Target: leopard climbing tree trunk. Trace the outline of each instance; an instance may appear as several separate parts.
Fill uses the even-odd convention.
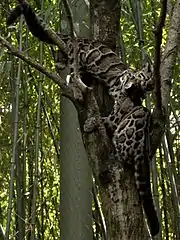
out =
[[[142,101],[145,97],[147,92],[153,90],[152,72],[147,64],[141,71],[135,72],[125,66],[120,60],[116,53],[118,48],[119,25],[121,9],[121,1],[90,1],[91,39],[82,39],[74,37],[73,25],[71,29],[71,36],[67,36],[55,33],[47,27],[45,28],[41,21],[30,6],[25,0],[21,0],[16,10],[20,9],[20,13],[24,14],[28,26],[33,35],[46,43],[58,45],[58,50],[52,49],[57,71],[68,66],[69,73],[66,84],[60,77],[52,76],[56,83],[61,84],[62,92],[72,100],[76,107],[83,139],[89,162],[92,168],[93,175],[99,190],[103,212],[106,224],[107,239],[116,240],[135,239],[148,239],[148,233],[143,214],[143,208],[147,219],[148,224],[152,236],[156,235],[159,231],[159,222],[153,202],[150,183],[150,171],[149,167],[152,156],[152,142],[155,136],[152,128],[153,124],[152,116],[150,111],[142,105]],[[68,3],[66,1],[64,6],[68,7]],[[9,18],[9,24],[10,24],[13,18]]]
[[[97,188],[93,188],[94,206],[99,211],[98,198],[99,198],[106,225],[103,230],[98,228],[104,225],[102,213],[97,211],[98,219],[93,211],[94,222],[97,227],[99,237],[106,240],[140,240],[150,239],[145,220],[145,216],[152,237],[158,234],[161,228],[161,224],[158,218],[153,201],[150,180],[150,165],[165,129],[165,116],[168,116],[170,96],[173,68],[176,64],[176,59],[179,43],[180,13],[180,0],[176,1],[172,12],[171,19],[168,23],[169,28],[166,45],[162,46],[162,35],[166,17],[167,7],[167,0],[162,1],[160,14],[155,31],[154,61],[153,73],[149,64],[149,56],[142,70],[134,71],[121,61],[118,55],[118,38],[123,35],[119,32],[120,28],[121,0],[93,0],[85,1],[90,8],[90,38],[80,38],[80,34],[75,35],[78,31],[74,28],[79,26],[73,19],[68,1],[62,0],[68,17],[68,23],[71,30],[68,36],[55,32],[41,20],[27,0],[18,0],[18,5],[11,11],[7,21],[8,26],[14,24],[20,15],[24,15],[27,27],[34,36],[47,44],[51,44],[51,48],[57,73],[52,69],[48,70],[36,62],[30,57],[19,51],[4,38],[0,36],[0,43],[6,47],[10,53],[21,59],[47,76],[60,86],[62,95],[70,99],[76,108],[79,122],[78,132],[82,134],[82,138],[85,149],[85,155],[88,159],[87,167],[91,166],[93,178],[93,185],[95,182]],[[72,164],[61,166],[63,173],[60,180],[67,179],[66,169],[74,184],[67,181],[67,185],[71,185],[75,189],[68,191],[75,197],[75,193],[82,189],[79,183],[79,177],[83,169],[83,164],[76,168],[72,165],[75,157],[71,154]],[[74,117],[73,112],[64,111],[65,121],[61,123],[61,128],[69,126],[70,134],[76,127],[66,120]],[[142,104],[149,91],[154,92],[152,101],[153,107],[152,112]],[[63,201],[67,211],[70,211],[64,198],[61,202],[61,219],[65,213],[68,228],[69,218],[63,207]],[[78,227],[79,237],[84,236],[81,227],[88,225],[83,221]],[[173,182],[171,192],[176,196],[176,187],[173,181],[173,173],[168,180]],[[80,173],[74,182],[69,170]],[[8,238],[12,210],[9,206],[8,221]],[[66,187],[62,185],[61,200],[63,196],[63,191],[67,191],[65,196],[69,195]],[[177,199],[175,211],[178,220],[179,212]],[[66,79],[61,74],[62,69],[67,71]],[[72,145],[79,144],[78,139],[74,138]],[[88,188],[83,183],[85,195]],[[78,201],[77,210],[83,205]],[[142,41],[142,31],[139,35],[139,41]],[[82,177],[86,177],[87,171],[85,170]],[[178,233],[179,226],[177,220],[176,227]],[[88,204],[90,212],[91,199]],[[138,9],[139,1],[135,1]],[[68,150],[64,149],[64,157]],[[12,206],[12,198],[9,205]],[[169,226],[164,219],[165,225]],[[78,157],[79,150],[75,156]],[[68,237],[65,230],[64,235]],[[133,50],[137,46],[133,45]],[[87,220],[91,226],[91,221]],[[141,28],[140,23],[137,27]],[[125,55],[121,54],[123,59]],[[60,153],[63,154],[63,148]],[[101,221],[100,225],[97,219]],[[138,13],[138,21],[140,16]]]
[[[147,230],[144,221],[142,210],[139,201],[132,170],[130,168],[125,172],[111,157],[112,146],[109,141],[107,141],[108,147],[99,138],[99,142],[97,142],[98,138],[96,138],[96,143],[100,149],[100,154],[95,156],[92,160],[93,169],[96,179],[98,179],[100,192],[101,194],[102,208],[105,219],[107,231],[107,239],[116,240],[127,240],[134,239],[132,240],[147,239]],[[103,1],[91,0],[90,3],[91,33],[93,39],[97,39],[106,44],[111,49],[116,51],[118,48],[117,44],[119,35],[120,24],[121,1]],[[100,108],[104,105],[109,106],[108,98],[102,87],[98,86],[95,92],[98,93],[99,104]],[[90,137],[84,134],[84,140],[87,145],[91,144],[92,149],[95,138],[92,136]],[[101,164],[99,165],[95,164],[99,156]]]

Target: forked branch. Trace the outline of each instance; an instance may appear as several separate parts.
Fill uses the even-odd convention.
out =
[[[63,95],[67,96],[68,97],[72,100],[72,92],[69,87],[68,87],[63,79],[59,76],[54,73],[47,70],[40,64],[34,61],[35,60],[25,55],[22,51],[20,51],[14,47],[6,40],[0,35],[0,44],[1,44],[6,47],[9,51],[9,53],[21,59],[28,64],[42,73],[46,75],[46,76],[54,81],[54,83],[58,84],[61,87]]]
[[[22,14],[24,15],[26,22],[27,25],[32,34],[39,39],[48,43],[51,44],[57,45],[66,56],[67,54],[67,49],[66,45],[59,35],[51,29],[43,22],[41,18],[37,16],[29,4],[26,0],[18,0],[19,4],[11,11],[7,19],[7,24],[8,26],[14,23],[18,17]]]

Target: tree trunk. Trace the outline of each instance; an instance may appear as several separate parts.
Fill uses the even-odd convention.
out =
[[[91,202],[92,198],[91,193],[91,173],[85,150],[83,144],[80,130],[77,118],[77,113],[75,108],[71,102],[66,98],[62,96],[61,103],[61,153],[61,169],[61,203],[60,207],[61,211],[61,219],[60,223],[61,233],[61,238],[64,240],[74,239],[91,240],[92,238],[92,231],[91,224],[92,226],[91,209]]]
[[[61,189],[60,187],[61,195],[61,219],[60,223],[61,233],[61,238],[64,240],[75,239],[88,240],[92,240],[92,193],[91,195],[92,187],[92,179],[91,170],[88,161],[86,152],[83,145],[81,133],[78,121],[77,111],[71,101],[65,97],[61,97],[61,138],[60,142],[61,168]],[[83,24],[83,19],[87,23],[88,9],[86,5],[85,5],[84,1],[80,0],[81,1],[76,1],[76,7],[71,3],[71,8],[73,13],[74,19],[74,24],[77,28],[78,35],[82,35],[87,37],[87,29]],[[67,22],[61,28],[64,33],[69,33],[66,27],[69,23],[64,19],[62,20]],[[64,80],[66,77],[64,75]]]
[[[128,240],[132,239],[134,240],[147,239],[148,233],[146,228],[141,205],[139,203],[139,198],[135,184],[134,176],[130,169],[126,170],[126,173],[115,161],[115,159],[110,160],[105,158],[110,156],[108,153],[105,157],[104,153],[104,161],[109,162],[101,166],[95,167],[94,171],[97,179],[100,179],[100,187],[102,206],[107,229],[107,239],[116,240]],[[90,12],[91,24],[91,34],[92,38],[102,41],[115,51],[116,51],[119,34],[120,11],[121,5],[120,1],[101,1],[91,0],[90,3],[91,8]],[[98,93],[103,102],[104,99],[105,108],[108,101],[100,86]],[[95,143],[104,150],[105,146],[100,141]],[[92,140],[87,140],[87,136],[85,133],[84,138],[85,142],[88,142]],[[97,166],[94,162],[93,166]]]

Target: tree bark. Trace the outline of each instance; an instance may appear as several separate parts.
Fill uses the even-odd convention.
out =
[[[61,174],[61,184],[60,188],[61,194],[61,202],[60,206],[61,212],[61,222],[60,220],[61,238],[64,240],[75,239],[88,240],[92,240],[92,196],[91,192],[92,188],[92,176],[90,167],[88,161],[86,151],[85,151],[78,121],[77,111],[68,98],[61,96],[61,115],[60,119],[61,125],[61,138],[60,142],[61,168],[60,166]],[[84,2],[80,0],[81,1],[77,1],[75,6],[72,2],[71,7],[74,18],[74,24],[79,35],[84,37],[88,35],[88,32],[83,23],[83,21],[88,22],[87,15],[88,17],[88,9]],[[68,23],[65,17],[66,13],[64,11],[63,16],[63,24],[61,24],[61,30],[64,32],[69,33],[67,29]]]
[[[80,130],[77,118],[77,112],[75,108],[68,98],[62,97],[61,102],[61,153],[60,151],[61,157],[61,200],[60,208],[61,210],[61,219],[60,223],[61,233],[61,238],[64,240],[74,239],[91,240],[92,238],[92,230],[91,203],[92,199],[91,192],[91,173],[85,150],[83,144]]]
[[[168,31],[168,35],[164,52],[162,57],[161,66],[161,82],[162,100],[162,104],[167,114],[168,112],[168,106],[170,98],[171,84],[173,73],[173,68],[176,62],[176,59],[177,53],[179,49],[178,48],[180,44],[180,36],[179,32],[180,26],[180,0],[177,0],[174,6],[173,15],[172,13],[171,23]]]
[[[91,162],[92,168],[96,178],[99,183],[101,196],[102,206],[106,224],[107,232],[107,239],[116,240],[127,240],[131,239],[136,240],[143,239],[147,239],[148,233],[144,221],[142,209],[139,203],[139,197],[136,189],[134,176],[132,170],[128,169],[122,169],[120,165],[116,162],[112,153],[113,150],[111,140],[107,138],[106,132],[101,129],[99,133],[95,132],[89,134],[84,132],[83,137],[87,151],[89,160]],[[90,3],[91,36],[93,39],[97,39],[104,43],[114,50],[116,49],[119,35],[119,29],[121,1],[101,1],[91,0]],[[104,108],[110,107],[107,96],[102,89],[100,85],[95,91],[97,91],[100,99],[105,104]],[[88,103],[90,109],[90,100]],[[99,103],[100,109],[101,111],[101,106]],[[107,112],[107,109],[103,110]],[[93,106],[96,105],[92,103]],[[101,116],[97,116],[97,118]]]

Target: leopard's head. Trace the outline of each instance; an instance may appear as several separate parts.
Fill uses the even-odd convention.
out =
[[[122,87],[122,91],[126,93],[129,96],[135,98],[141,98],[141,99],[145,98],[146,93],[153,90],[153,89],[152,70],[150,65],[148,64],[146,64],[144,68],[139,71],[135,72],[130,69],[124,71],[124,77]]]

